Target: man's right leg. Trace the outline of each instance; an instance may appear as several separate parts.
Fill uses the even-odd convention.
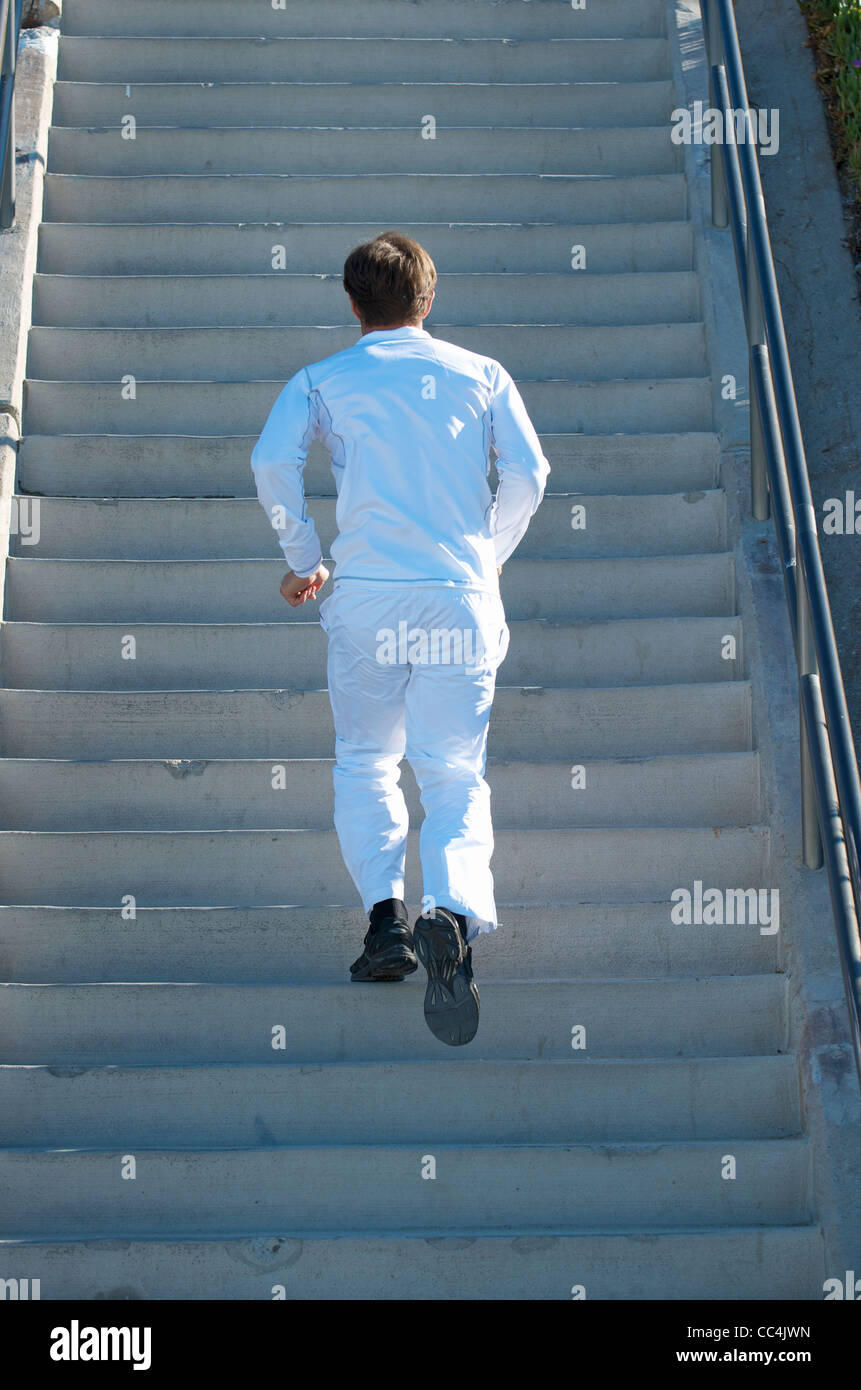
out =
[[[398,778],[405,747],[404,698],[409,669],[380,662],[376,656],[377,604],[375,599],[336,591],[327,602],[323,624],[328,636],[328,685],[335,729],[334,820],[344,861],[371,921],[363,952],[350,969],[353,981],[399,980],[417,968],[408,916],[403,900],[406,845],[410,819]]]

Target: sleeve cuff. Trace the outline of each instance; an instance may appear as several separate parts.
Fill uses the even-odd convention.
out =
[[[316,559],[312,556],[309,561],[307,554],[298,556],[289,554],[286,549],[282,549],[286,563],[295,575],[302,577],[311,577],[323,563],[323,557],[321,551],[316,551]]]

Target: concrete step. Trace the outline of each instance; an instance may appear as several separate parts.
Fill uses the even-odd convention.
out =
[[[309,362],[356,344],[356,329],[286,327],[210,328],[32,327],[29,338],[27,371],[30,378],[65,380],[108,380],[121,362],[125,373],[144,379],[248,380],[277,373],[286,380]],[[683,322],[608,326],[560,326],[559,319],[592,314],[591,294],[570,293],[570,281],[563,282],[556,308],[550,308],[549,289],[531,278],[535,296],[534,315],[541,315],[543,297],[548,311],[558,322],[541,325],[512,324],[476,327],[436,326],[434,336],[504,360],[513,375],[534,378],[561,371],[581,381],[632,378],[705,376],[708,371],[704,324]],[[496,305],[496,311],[512,313],[513,305]],[[111,312],[103,302],[102,313]],[[559,277],[546,277],[558,284]]]
[[[419,1144],[417,1160],[430,1144],[613,1144],[700,1140],[723,1143],[796,1137],[801,1129],[798,1066],[794,1056],[578,1061],[574,1052],[567,1061],[471,1061],[460,1056],[425,1062],[302,1064],[289,1063],[71,1067],[0,1066],[0,1144],[16,1148],[115,1146],[118,1184],[119,1154],[164,1146],[227,1147],[254,1145]]]
[[[286,1027],[283,1062],[366,1062],[438,1060],[440,1046],[425,1024],[422,1009],[426,978],[421,970],[399,988],[386,991],[351,984],[247,985],[161,984],[3,985],[0,1041],[4,1065],[37,1063],[63,1067],[118,1064],[213,1062],[269,1063],[273,1059],[272,1028],[280,1022]],[[787,1050],[786,978],[776,975],[656,981],[486,982],[475,950],[482,1005],[481,1031],[469,1056],[490,1060],[535,1058],[566,1060],[633,1057],[736,1057],[770,1055]],[[585,1028],[585,1046],[573,1057],[572,1026]]]
[[[175,829],[328,828],[332,822],[332,759],[173,761],[58,761],[0,758],[0,828],[22,830]],[[753,752],[589,761],[583,764],[585,785],[573,791],[571,761],[489,761],[487,775],[494,800],[494,824],[500,828],[624,825],[666,826],[753,823],[761,812],[759,755]],[[405,764],[401,781],[414,825],[423,815],[411,770]],[[283,769],[282,788],[275,768]]]
[[[339,36],[343,34],[436,37],[442,32],[454,38],[478,35],[530,38],[554,38],[572,35],[587,39],[610,35],[620,38],[661,35],[666,32],[663,0],[640,0],[634,9],[628,0],[602,0],[600,7],[588,6],[576,11],[556,0],[531,0],[528,12],[520,0],[434,0],[432,5],[418,4],[413,0],[364,0],[360,8],[351,0],[330,0],[307,11],[290,4],[285,7],[236,5],[235,0],[186,0],[181,9],[164,0],[113,0],[108,9],[100,0],[76,0],[74,12],[63,20],[63,35],[141,35],[184,37],[210,36],[279,38],[284,35]]]
[[[476,1147],[424,1141],[436,1160],[436,1180],[422,1181],[422,1146],[353,1145],[138,1152],[135,1183],[122,1181],[120,1154],[109,1151],[0,1153],[0,1221],[8,1237],[48,1238],[135,1235],[235,1234],[253,1229],[263,1234],[287,1220],[292,1231],[416,1231],[530,1227],[553,1232],[558,1226],[602,1229],[611,1223],[646,1231],[674,1225],[686,1227],[786,1225],[811,1219],[810,1158],[807,1139],[737,1143],[744,1181],[721,1180],[723,1142],[655,1145],[549,1145]]]
[[[5,980],[37,984],[167,980],[225,984],[343,984],[368,926],[360,906],[327,905],[318,907],[198,908],[138,908],[132,931],[118,926],[116,908],[0,907],[0,946]],[[730,923],[717,930],[672,924],[666,902],[525,907],[498,901],[503,926],[482,938],[476,964],[482,983],[499,980],[545,981],[613,977],[635,982],[684,976],[748,976],[773,972],[779,965],[780,934],[763,935],[754,925]],[[748,1028],[752,1014],[732,1014],[733,1027]],[[628,1026],[635,1027],[640,1014],[632,1008]]]
[[[53,127],[118,126],[126,115],[134,114],[138,132],[149,127],[219,128],[297,126],[419,126],[425,114],[435,114],[444,126],[543,127],[657,126],[668,121],[677,100],[672,80],[616,82],[522,82],[494,83],[433,81],[364,83],[287,81],[260,83],[153,82],[137,86],[129,95],[123,82],[59,82],[54,86]]]
[[[378,221],[301,224],[269,221],[258,224],[43,223],[39,230],[39,271],[50,274],[78,275],[201,274],[259,274],[272,267],[273,245],[284,246],[285,262],[293,274],[340,274],[348,249],[372,238],[379,230]],[[690,222],[579,224],[506,223],[495,220],[488,223],[399,222],[400,229],[424,245],[442,273],[559,273],[570,270],[573,247],[584,247],[589,274],[684,271],[693,269],[693,234]],[[611,84],[614,101],[618,99],[619,85]],[[204,92],[226,91],[230,88],[202,88]],[[351,87],[354,97],[363,89]]]
[[[24,382],[26,433],[207,434],[219,433],[226,420],[239,435],[259,430],[283,385],[283,380],[238,382],[137,381],[135,399],[127,398],[127,390],[118,379],[105,382]],[[693,378],[664,380],[612,380],[604,381],[540,380],[519,382],[523,399],[539,433],[583,432],[588,433],[659,433],[712,432],[714,423],[711,379]]]
[[[278,558],[281,553],[269,519],[256,499],[219,499],[57,498],[40,498],[38,555],[53,558],[151,559]],[[534,557],[567,559],[710,553],[726,549],[726,499],[723,490],[651,496],[618,497],[553,494],[546,497],[517,551],[519,559]],[[323,550],[328,554],[336,533],[335,499],[321,497],[310,502]],[[23,529],[15,539],[15,552],[35,552]]]
[[[340,857],[334,829],[178,831],[0,831],[0,872],[9,904],[120,905],[129,893],[144,906],[273,905],[286,899],[311,905],[354,900],[354,888]],[[662,898],[669,903],[671,893],[698,880],[715,889],[768,886],[770,839],[767,825],[707,827],[614,827],[497,831],[494,877],[501,897],[529,904],[572,901],[633,901]],[[406,872],[412,884],[418,884],[418,832],[410,831]]]
[[[436,1297],[463,1301],[465,1289],[473,1300],[571,1300],[573,1290],[584,1289],[589,1300],[675,1300],[681,1289],[688,1299],[721,1300],[730,1288],[735,1299],[819,1300],[826,1275],[824,1232],[817,1223],[752,1228],[722,1227],[701,1230],[584,1234],[558,1227],[551,1236],[532,1231],[476,1232],[456,1236],[430,1231],[408,1237],[393,1231],[364,1238],[358,1235],[237,1237],[219,1240],[124,1240],[60,1242],[0,1242],[0,1253],[7,1276],[41,1280],[41,1299],[139,1299],[322,1300],[426,1300],[431,1289]]]
[[[292,609],[280,597],[279,585],[285,569],[283,560],[140,561],[122,560],[55,560],[35,558],[32,548],[22,547],[22,554],[6,560],[6,618],[20,622],[126,622],[132,616],[136,622],[308,623],[306,608]],[[682,556],[577,559],[577,586],[571,586],[570,560],[511,559],[504,568],[499,585],[509,621],[537,619],[620,623],[630,619],[730,616],[734,613],[733,556],[727,552]]]
[[[18,483],[22,491],[56,495],[103,496],[254,496],[250,457],[257,436],[61,435],[29,435],[19,444]],[[543,435],[542,446],[552,468],[552,484],[554,491],[637,495],[712,489],[718,485],[720,472],[719,440],[710,432],[676,435]],[[330,454],[319,443],[311,446],[303,476],[309,496],[335,496]]]
[[[443,93],[439,93],[438,122],[433,140],[423,134],[421,110],[405,126],[336,124],[333,114],[325,119],[323,128],[300,124],[288,126],[283,118],[275,127],[258,127],[250,140],[247,127],[225,128],[137,127],[134,141],[123,137],[119,121],[106,129],[54,126],[49,135],[47,167],[53,172],[78,175],[288,174],[378,174],[401,173],[571,175],[623,176],[673,172],[683,169],[683,148],[671,141],[669,123],[651,127],[572,127],[570,119],[561,127],[510,127],[458,125],[446,113]]]
[[[82,692],[0,690],[0,725],[3,753],[26,758],[269,758],[283,751],[288,728],[291,757],[330,757],[334,738],[327,692],[279,689],[266,691]],[[559,758],[561,729],[570,729],[571,758],[638,756],[677,753],[706,753],[749,750],[752,746],[751,688],[746,680],[588,690],[498,687],[488,745],[490,756],[502,758]]]
[[[369,36],[280,37],[219,37],[197,33],[192,37],[135,37],[64,36],[56,74],[61,81],[116,82],[118,77],[130,84],[173,81],[246,82],[281,82],[296,73],[305,81],[379,83],[397,75],[399,81],[425,82],[443,74],[446,81],[501,82],[571,81],[586,82],[667,80],[672,66],[666,39],[659,37],[626,38],[560,37],[559,30],[569,21],[562,6],[556,6],[561,14],[552,37],[438,37],[441,29],[434,23],[431,37],[395,37],[377,32]],[[569,31],[576,35],[576,15]]]
[[[280,352],[270,333],[263,343],[269,365],[261,376],[292,374],[299,366],[355,345],[360,333],[343,289],[342,276],[302,276],[272,271],[251,276],[169,275],[118,277],[37,275],[34,280],[34,324],[81,329],[120,328],[139,330],[140,338],[113,338],[116,345],[129,343],[132,358],[147,329],[210,328],[211,347],[202,349],[224,367],[237,352],[260,350],[252,330],[271,325],[283,333]],[[440,275],[430,331],[435,338],[448,339],[484,355],[509,354],[521,338],[532,347],[526,361],[542,361],[542,333],[545,337],[542,369],[525,375],[562,376],[576,335],[550,331],[544,325],[647,327],[655,332],[656,362],[660,361],[660,334],[664,325],[688,325],[699,331],[700,295],[698,278],[690,271],[624,275],[579,274],[569,270],[566,275]],[[172,356],[169,340],[161,345],[179,365],[175,375],[186,376],[188,355],[201,346],[206,333],[180,341],[186,357]],[[111,361],[111,368],[134,369],[124,347]],[[75,356],[84,357],[92,339],[82,338]],[[244,381],[259,376],[249,360]],[[156,378],[172,375],[168,367],[155,371]],[[702,361],[702,348],[693,348],[695,360]],[[195,362],[193,377],[205,375]],[[81,375],[96,375],[86,364]],[[295,362],[285,371],[281,362]]]
[[[142,623],[129,618],[119,623],[62,624],[6,622],[3,632],[3,680],[6,687],[77,690],[260,689],[286,679],[294,690],[317,690],[326,685],[326,637],[318,621],[306,621],[302,623]],[[507,684],[554,686],[678,685],[684,682],[735,680],[744,674],[745,660],[740,619],[721,617],[693,619],[623,619],[601,624],[542,619],[509,621],[511,640],[503,671]],[[460,663],[471,651],[451,638],[438,638],[437,661]],[[732,655],[727,654],[726,642],[733,642]],[[130,656],[129,638],[136,644]]]
[[[570,223],[573,210],[582,223],[680,221],[687,217],[687,187],[684,175],[680,172],[612,178],[580,175],[452,175],[428,173],[376,175],[163,175],[115,177],[46,174],[43,220],[67,222],[162,223],[261,222],[291,214],[295,222],[337,222],[345,207],[352,221],[376,219],[378,227],[410,221],[496,222],[502,209],[508,220]]]

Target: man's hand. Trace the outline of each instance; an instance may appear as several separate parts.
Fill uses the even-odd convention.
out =
[[[304,577],[298,576],[291,571],[283,577],[280,587],[281,594],[290,606],[296,607],[310,599],[315,599],[320,588],[325,584],[329,577],[329,571],[322,563],[310,577]]]

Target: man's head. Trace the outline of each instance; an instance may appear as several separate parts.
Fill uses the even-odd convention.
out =
[[[343,284],[364,332],[420,324],[429,311],[433,299],[436,280],[436,269],[429,255],[416,241],[395,231],[389,231],[351,250],[344,267]]]

